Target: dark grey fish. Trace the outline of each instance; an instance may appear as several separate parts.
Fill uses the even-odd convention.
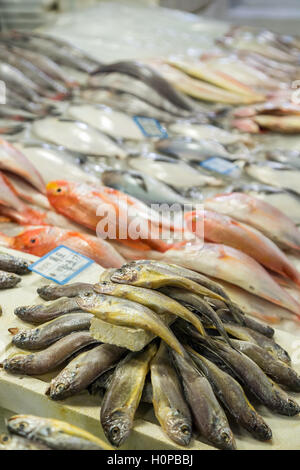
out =
[[[92,284],[84,283],[74,283],[72,284],[68,284],[64,286],[50,285],[46,285],[41,287],[37,289],[37,293],[38,293],[40,297],[47,301],[54,300],[64,297],[72,298],[82,293],[93,293],[93,288]]]
[[[50,321],[51,322],[44,323],[40,326],[36,328],[19,331],[18,333],[13,336],[12,341],[13,344],[18,347],[25,350],[39,350],[49,346],[61,338],[73,332],[78,331],[89,330],[91,319],[94,315],[83,312],[79,312],[74,314],[67,314]]]
[[[190,357],[184,358],[172,351],[172,355],[177,369],[182,379],[185,396],[193,414],[195,424],[202,437],[206,439],[212,444],[218,448],[226,450],[232,450],[236,449],[234,437],[227,420],[226,416],[217,399],[209,382],[202,372],[199,371],[193,363]]]
[[[118,346],[107,344],[102,344],[86,352],[82,353],[74,359],[52,380],[46,393],[52,400],[61,400],[74,395],[85,389],[101,375],[109,369],[114,367],[127,350]]]
[[[28,268],[29,264],[26,260],[6,253],[0,252],[0,269],[5,271],[14,273],[20,275],[27,274],[31,272]]]
[[[20,318],[21,320],[35,324],[39,324],[48,321],[65,314],[81,310],[78,305],[75,297],[73,298],[69,298],[63,297],[51,302],[51,303],[35,305],[36,306],[23,306],[15,308],[14,314]]]
[[[244,323],[246,327],[259,333],[269,338],[273,337],[275,332],[273,328],[272,327],[268,325],[258,321],[251,317],[246,315],[244,315]],[[218,315],[222,321],[222,322],[227,323],[234,323],[234,320],[232,316],[228,310],[221,307],[221,309],[217,309],[218,311]],[[215,303],[214,299],[210,299],[211,303]],[[225,304],[224,307],[226,307]]]
[[[61,339],[44,350],[34,353],[15,353],[4,360],[3,365],[4,369],[9,372],[14,374],[35,375],[41,375],[56,369],[59,365],[79,350],[85,347],[97,342],[89,333],[85,331],[72,333]]]
[[[251,359],[269,376],[276,382],[285,386],[290,390],[296,392],[300,392],[300,377],[294,369],[285,363],[275,357],[262,347],[253,343],[245,341],[233,340],[234,343],[237,349],[247,355]]]
[[[4,289],[11,288],[15,287],[17,284],[21,282],[21,278],[13,273],[10,273],[0,270],[0,289]]]
[[[236,374],[250,391],[256,396],[259,401],[272,410],[282,415],[293,416],[297,415],[300,411],[299,405],[290,397],[276,384],[270,379],[266,375],[258,365],[254,361],[244,354],[236,351],[219,341],[216,341],[217,351],[220,356],[229,363]]]
[[[189,347],[187,349],[197,366],[205,375],[211,384],[216,395],[229,412],[242,427],[246,429],[256,438],[263,441],[270,440],[272,437],[272,431],[259,414],[255,410],[248,400],[240,384],[231,376],[219,368],[212,362]]]

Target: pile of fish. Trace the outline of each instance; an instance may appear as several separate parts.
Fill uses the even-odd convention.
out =
[[[100,439],[80,428],[72,425],[60,420],[30,415],[16,415],[11,417],[6,421],[7,433],[1,434],[0,439],[0,450],[16,450],[21,451],[28,450],[30,451],[37,450],[112,450],[112,448]]]
[[[28,262],[22,259],[0,251],[0,290],[16,287],[21,281],[21,276],[27,274],[31,272],[28,268],[29,265]],[[0,309],[1,312],[1,306]]]
[[[110,269],[103,272],[98,283],[93,285],[78,283],[62,286],[47,285],[38,289],[38,294],[47,302],[41,305],[18,307],[14,313],[22,320],[39,326],[18,331],[14,328],[9,330],[13,333],[12,344],[23,350],[12,353],[3,363],[4,369],[9,373],[37,376],[56,370],[63,363],[63,368],[51,381],[46,393],[52,400],[62,400],[88,389],[94,395],[102,397],[100,419],[105,435],[113,446],[122,446],[134,426],[134,419],[140,401],[153,404],[155,415],[166,435],[177,444],[188,446],[194,429],[205,442],[222,449],[236,449],[236,443],[227,418],[226,412],[256,439],[267,441],[272,440],[272,430],[248,400],[263,404],[273,412],[288,416],[297,416],[300,408],[284,389],[300,393],[300,376],[292,369],[288,353],[273,339],[274,331],[271,327],[257,321],[246,315],[219,284],[196,272],[173,264],[146,260],[126,264],[118,269]],[[88,330],[93,316],[113,325],[150,331],[156,338],[140,351],[133,352],[117,345],[98,342]],[[173,318],[169,324],[163,319],[166,313]]]

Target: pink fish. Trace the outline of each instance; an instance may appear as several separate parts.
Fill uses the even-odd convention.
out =
[[[249,195],[237,192],[218,195],[205,201],[205,208],[209,210],[221,213],[227,215],[252,226],[263,233],[277,244],[284,249],[300,250],[300,232],[294,223],[283,213],[275,207],[261,200],[255,198]]]

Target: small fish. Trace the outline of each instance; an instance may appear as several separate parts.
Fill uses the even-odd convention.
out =
[[[0,450],[16,450],[23,451],[27,450],[31,451],[38,450],[38,451],[43,450],[51,450],[50,448],[44,445],[16,435],[6,433],[0,435]]]
[[[299,182],[300,170],[296,168],[292,165],[288,163],[282,163],[271,161],[265,161],[261,162],[250,163],[245,166],[245,170],[248,175],[253,178],[267,185],[271,185],[283,189],[288,190],[297,194],[300,195],[300,187]]]
[[[215,393],[228,411],[242,427],[249,431],[255,438],[266,442],[272,438],[272,431],[260,415],[256,412],[254,408],[248,400],[240,384],[231,376],[219,368],[212,362],[192,349],[191,347],[186,346],[187,350],[198,367],[205,375],[212,386]]]
[[[18,317],[23,321],[29,322],[34,324],[38,324],[42,323],[47,322],[63,315],[78,311],[80,311],[76,298],[66,298],[64,297],[48,303],[30,306],[20,306],[15,309],[14,314]]]
[[[7,422],[7,428],[12,433],[26,438],[30,438],[33,442],[37,442],[47,446],[54,450],[113,450],[105,442],[86,431],[76,426],[70,424],[63,421],[49,418],[45,418],[31,415],[16,415],[9,418]]]
[[[286,386],[290,390],[296,392],[300,392],[300,377],[295,370],[294,370],[286,363],[276,358],[268,351],[264,348],[251,342],[245,341],[233,340],[234,343],[239,351],[247,355],[251,359],[269,376],[277,383]]]
[[[171,272],[166,268],[160,267],[159,265],[144,263],[140,263],[136,264],[128,264],[117,270],[112,274],[111,279],[112,282],[127,284],[139,287],[144,287],[154,289],[156,289],[168,286],[180,287],[197,294],[210,296],[220,300],[224,300],[224,298],[218,294],[199,284],[179,274]]]
[[[120,267],[124,262],[124,258],[106,241],[94,236],[83,233],[72,231],[58,227],[48,225],[41,227],[28,226],[20,233],[14,237],[0,237],[0,243],[10,248],[37,256],[43,256],[53,249],[60,245],[64,245],[76,251],[93,260],[104,267]]]
[[[128,437],[133,427],[135,414],[141,399],[146,377],[149,371],[150,363],[158,348],[152,343],[142,351],[137,353],[130,353],[116,368],[111,382],[105,394],[101,406],[100,419],[105,435],[112,445],[118,447],[123,444]]]
[[[0,252],[0,269],[5,271],[14,273],[20,275],[22,275],[27,274],[31,272],[28,268],[29,264],[29,262],[21,258],[2,252]]]
[[[0,289],[4,289],[11,288],[15,287],[17,284],[21,282],[21,278],[13,273],[9,273],[5,271],[0,270]]]
[[[77,299],[77,303],[79,308],[85,311],[92,313],[97,317],[107,322],[112,324],[134,328],[141,328],[152,333],[165,341],[170,347],[175,349],[179,354],[183,354],[183,350],[179,342],[169,328],[163,322],[158,315],[148,308],[136,302],[108,295],[98,294],[92,294],[80,295]]]
[[[171,125],[169,128],[174,134],[178,134],[181,136],[185,136],[201,142],[204,138],[205,139],[213,140],[222,144],[225,145],[233,144],[241,142],[246,138],[239,134],[227,131],[219,127],[211,125],[205,125],[193,124],[189,122],[184,122],[182,121]]]
[[[119,361],[126,351],[126,349],[114,345],[106,344],[102,344],[86,352],[81,353],[74,359],[52,380],[46,393],[52,400],[62,400],[78,393],[85,389],[102,374],[116,365]]]
[[[214,211],[227,215],[250,225],[259,230],[284,249],[300,250],[300,232],[293,222],[283,213],[275,207],[263,201],[250,196],[250,195],[237,192],[233,193],[218,195],[205,201],[205,208]]]
[[[3,365],[4,369],[9,372],[14,374],[31,375],[41,375],[56,369],[58,366],[72,355],[81,349],[87,346],[97,342],[88,332],[84,331],[72,333],[61,339],[44,350],[34,353],[14,353],[4,360]]]
[[[162,428],[171,440],[180,445],[186,446],[190,443],[192,432],[192,421],[190,412],[187,404],[184,399],[181,385],[178,377],[170,361],[167,348],[165,344],[161,342],[159,350],[152,360],[150,365],[154,412]]]
[[[217,351],[220,356],[229,363],[231,367],[237,375],[243,382],[259,400],[262,403],[273,411],[286,416],[296,416],[300,411],[299,405],[286,394],[283,390],[267,377],[257,364],[247,356],[242,353],[236,351],[219,341],[217,343]]]
[[[136,302],[149,308],[158,314],[168,314],[175,315],[193,324],[200,334],[206,335],[205,331],[200,319],[188,309],[166,295],[158,292],[140,287],[131,286],[124,284],[116,284],[107,282],[104,282],[93,285],[96,293],[110,295]]]
[[[300,284],[300,275],[284,253],[273,242],[260,232],[248,225],[241,223],[230,217],[214,212],[205,210],[200,212],[195,211],[184,214],[188,230],[197,234],[197,226],[204,224],[204,237],[207,242],[219,243],[230,246],[239,250],[250,256],[267,268],[293,280],[293,281]]]
[[[18,331],[12,338],[12,344],[22,349],[29,350],[34,350],[43,349],[65,336],[76,331],[89,330],[91,318],[94,316],[85,312],[79,313],[71,314],[67,314],[45,323],[36,328]]]
[[[245,326],[250,329],[258,332],[270,338],[272,338],[273,337],[275,332],[273,328],[266,324],[261,322],[256,321],[255,319],[247,315],[243,315],[245,316],[243,317]],[[228,310],[224,309],[221,309],[217,311],[218,315],[222,321],[222,322],[229,323],[234,323],[234,320]]]
[[[236,446],[233,434],[230,428],[225,414],[217,400],[210,384],[206,377],[198,370],[190,358],[184,358],[172,352],[173,359],[182,379],[185,396],[191,409],[195,424],[202,437],[206,439],[214,446],[225,450],[235,450]]]
[[[93,292],[93,285],[91,284],[78,282],[78,283],[67,284],[63,286],[58,286],[53,284],[41,286],[37,290],[38,295],[43,299],[47,301],[54,300],[58,299],[62,297],[66,297],[70,298],[78,296],[80,293],[84,293]]]

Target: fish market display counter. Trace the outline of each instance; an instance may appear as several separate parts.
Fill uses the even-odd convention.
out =
[[[0,432],[4,428],[4,419],[15,413],[35,414],[40,416],[61,419],[86,430],[101,438],[105,439],[99,419],[100,411],[100,398],[92,396],[86,391],[63,401],[52,401],[44,394],[53,375],[49,374],[38,377],[28,377],[8,374],[1,368],[0,373]],[[20,305],[38,304],[44,302],[37,294],[36,289],[50,282],[37,274],[33,273],[22,277],[22,281],[17,288],[4,290],[1,294],[1,302],[3,313],[0,319],[0,362],[9,354],[13,353],[15,348],[11,344],[12,335],[7,329],[14,328],[28,328],[28,324],[23,322],[14,315],[14,309]],[[273,430],[273,439],[271,443],[261,443],[255,440],[247,433],[241,430],[235,431],[238,449],[295,449],[300,447],[300,417],[291,419],[271,413],[264,406],[257,406],[258,410]],[[121,449],[183,449],[167,438],[155,419],[152,406],[142,403],[139,408],[132,433],[126,443]],[[275,338],[291,355],[293,365],[296,371],[300,373],[299,339],[291,334],[277,330]],[[97,282],[103,269],[94,263],[75,278],[73,282]],[[194,438],[188,449],[214,449],[210,446],[205,444]],[[24,258],[34,261],[36,257],[30,255],[22,254]],[[299,403],[300,401],[296,394],[291,394]],[[13,250],[5,250],[13,254]]]

